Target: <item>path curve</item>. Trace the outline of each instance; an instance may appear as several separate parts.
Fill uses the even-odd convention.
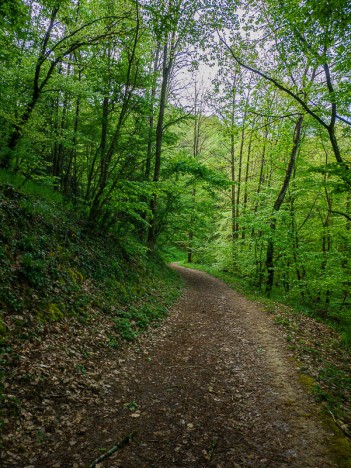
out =
[[[296,366],[289,358],[286,343],[264,312],[259,307],[231,289],[222,282],[202,272],[174,266],[186,281],[186,292],[173,308],[169,316],[161,326],[142,337],[128,352],[124,358],[113,364],[104,384],[109,388],[105,401],[86,436],[86,440],[95,440],[94,444],[82,448],[85,452],[85,463],[93,461],[100,447],[108,449],[116,441],[124,439],[129,433],[136,432],[135,439],[99,466],[135,468],[148,467],[313,467],[326,467],[337,466],[327,457],[327,439],[332,436],[323,430],[316,416],[316,407],[299,384]],[[69,447],[62,455],[63,462],[57,466],[73,466],[72,451]]]

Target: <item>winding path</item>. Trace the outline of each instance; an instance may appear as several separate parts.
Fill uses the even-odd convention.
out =
[[[100,447],[108,448],[131,433],[136,434],[132,441],[102,463],[101,467],[219,467],[326,467],[337,466],[329,459],[327,451],[328,440],[332,435],[325,432],[319,423],[314,404],[299,384],[296,366],[289,356],[285,342],[269,319],[256,305],[230,289],[222,282],[204,273],[175,266],[186,282],[187,286],[185,293],[172,310],[168,318],[159,328],[145,335],[114,366],[104,382],[109,389],[104,402],[85,437],[86,447],[82,446],[86,463],[93,461]],[[58,466],[74,466],[71,458],[74,448],[68,448]]]

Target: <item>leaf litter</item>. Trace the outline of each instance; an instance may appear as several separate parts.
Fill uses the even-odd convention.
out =
[[[97,466],[126,467],[211,466],[215,467],[268,466],[292,467],[339,466],[328,447],[340,436],[331,429],[324,428],[317,414],[318,407],[300,384],[296,361],[292,361],[293,351],[286,346],[283,332],[273,325],[271,318],[254,304],[230,289],[221,282],[203,273],[177,268],[187,281],[187,290],[171,311],[169,316],[159,328],[149,330],[134,342],[114,349],[106,348],[111,323],[97,315],[86,328],[74,319],[47,325],[43,333],[23,342],[19,340],[12,344],[11,376],[4,382],[6,406],[2,455],[2,467],[85,467],[112,450]]]

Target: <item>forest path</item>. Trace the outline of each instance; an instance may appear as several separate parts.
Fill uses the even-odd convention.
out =
[[[98,415],[94,416],[80,446],[70,447],[68,443],[63,447],[58,466],[86,466],[102,453],[101,448],[108,449],[134,432],[134,438],[120,450],[99,465],[103,467],[224,467],[323,467],[336,466],[328,457],[327,448],[330,435],[324,431],[315,415],[316,407],[300,385],[294,363],[289,358],[286,343],[268,317],[254,304],[218,280],[205,273],[175,266],[186,282],[186,291],[163,324],[140,338],[119,361],[113,364],[104,384],[110,388]]]

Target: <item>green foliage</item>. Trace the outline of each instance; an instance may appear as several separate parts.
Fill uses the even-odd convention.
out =
[[[30,287],[40,290],[43,289],[46,283],[45,279],[47,271],[46,266],[46,261],[42,258],[36,258],[30,253],[25,253],[22,257],[20,269],[18,271],[19,277],[28,283]]]
[[[136,401],[132,401],[128,403],[127,403],[124,405],[129,411],[134,412],[139,408],[139,406]]]
[[[318,379],[323,382],[323,386],[326,387],[333,386],[335,390],[332,395],[320,385],[317,385],[314,392],[320,401],[325,401],[330,410],[335,414],[340,417],[341,407],[342,402],[347,398],[351,388],[351,377],[331,363],[328,364],[328,365],[322,368],[319,374]]]
[[[17,311],[31,303],[31,289],[41,291],[37,309],[45,312],[53,302],[83,320],[88,301],[83,290],[89,279],[107,291],[104,299],[96,293],[95,303],[107,310],[117,297],[125,306],[131,297],[124,283],[132,279],[134,266],[147,261],[151,247],[169,256],[212,265],[234,272],[262,292],[273,277],[272,293],[294,303],[304,303],[325,319],[342,324],[347,342],[350,310],[350,127],[347,122],[350,115],[350,5],[338,0],[283,3],[277,0],[226,3],[219,13],[213,5],[196,2],[142,2],[40,1],[33,3],[4,0],[0,7],[0,86],[0,166],[0,183],[16,188],[3,188],[0,264],[3,271],[0,302]],[[185,51],[192,69],[197,69],[199,43],[218,70],[211,90],[205,91],[195,74],[186,100],[173,94]],[[274,209],[284,183],[295,136],[295,124],[300,113],[304,114],[302,132],[291,177],[279,210]],[[168,63],[174,72],[162,97],[162,85]],[[63,301],[51,300],[54,289],[65,289]],[[101,235],[111,254],[95,246]],[[16,280],[27,292],[20,296],[12,286]],[[28,226],[39,226],[35,236]],[[215,33],[223,40],[213,41]],[[72,222],[63,213],[69,211]]]
[[[3,228],[0,261],[0,295],[1,309],[10,320],[14,313],[20,313],[21,320],[15,325],[21,327],[33,320],[38,322],[55,321],[71,315],[83,322],[90,321],[90,312],[93,308],[114,318],[114,332],[111,336],[111,343],[123,339],[132,340],[150,324],[161,319],[167,313],[167,308],[179,294],[176,275],[159,260],[145,253],[142,246],[137,247],[137,241],[123,248],[112,233],[106,237],[91,235],[82,231],[79,224],[79,213],[62,210],[61,205],[47,199],[19,192],[9,185],[2,186],[0,213]],[[160,291],[160,283],[164,287]]]
[[[175,160],[170,168],[171,172],[192,175],[196,182],[201,181],[207,182],[211,187],[226,188],[231,184],[228,179],[223,173],[214,170],[203,164],[193,159],[189,157],[185,159]]]
[[[115,324],[115,326],[114,324],[115,329],[122,338],[128,341],[131,341],[135,339],[137,335],[137,333],[133,330],[133,326],[131,322],[130,322],[128,318],[118,318],[114,320]]]

